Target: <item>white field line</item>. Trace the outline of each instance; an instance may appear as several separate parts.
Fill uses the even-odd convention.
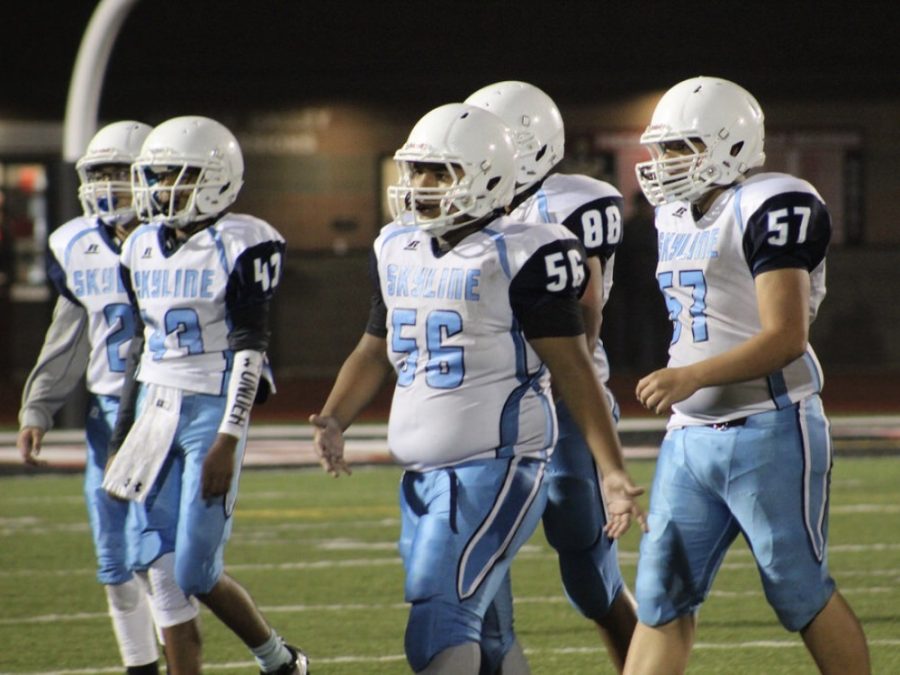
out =
[[[290,571],[327,569],[335,567],[353,568],[369,566],[388,566],[401,564],[399,556],[310,561],[304,562],[228,564],[228,569],[235,571]],[[329,538],[320,540],[310,539],[303,540],[317,550],[332,551],[336,550],[351,551],[396,551],[395,542],[365,542],[348,539]],[[0,569],[0,578],[53,576],[94,575],[94,568],[71,568],[52,570],[23,569]],[[900,551],[900,543],[876,543],[872,544],[849,544],[829,545],[829,554],[866,554],[876,552]],[[722,568],[735,570],[750,569],[755,567],[749,550],[736,545],[728,553]],[[525,544],[516,556],[518,560],[555,559],[556,553],[544,546]],[[887,576],[900,574],[900,570],[844,570],[837,576],[868,575],[882,574]],[[619,562],[624,566],[635,566],[638,556],[637,551],[619,551]],[[236,535],[231,539],[230,545],[241,545],[242,535]],[[20,537],[25,533],[24,529],[9,533]],[[247,544],[259,541],[254,537],[248,538]],[[301,542],[295,539],[290,542],[293,546]],[[28,529],[29,535],[34,530]]]
[[[695,643],[693,649],[703,651],[743,649],[747,650],[762,649],[784,649],[803,648],[803,643],[799,638],[794,640],[762,640],[724,643],[704,642]],[[380,663],[399,663],[405,661],[405,656],[400,654],[320,657],[313,654],[310,661],[314,668],[317,664],[328,665]],[[0,672],[0,675],[100,675],[121,673],[121,666],[107,666],[84,669],[68,669],[47,671],[11,672]],[[599,654],[605,652],[604,648],[598,647],[563,647],[544,649],[525,648],[524,653],[529,656],[578,654],[582,655]],[[257,667],[254,661],[248,660],[238,662],[204,663],[204,671],[218,671],[244,670]],[[871,639],[867,641],[870,647],[900,647],[900,639]]]
[[[289,571],[326,569],[336,567],[353,568],[369,566],[387,566],[400,564],[399,556],[275,563],[243,563],[229,564],[227,569],[235,571]],[[346,539],[330,539],[320,540],[306,539],[313,549],[329,551],[337,550],[352,551],[396,551],[395,542],[362,542]],[[94,575],[94,568],[71,568],[52,570],[23,569],[0,569],[0,578],[83,575]],[[857,544],[829,545],[829,554],[866,554],[876,552],[900,551],[900,543],[877,543],[873,544]],[[749,549],[737,546],[729,551],[721,568],[736,570],[755,568]],[[526,543],[517,554],[517,559],[528,560],[555,559],[555,552],[543,546]],[[857,574],[870,575],[882,574],[887,576],[900,574],[900,570],[843,570],[838,576],[849,576]],[[637,551],[619,551],[619,562],[624,566],[635,566],[638,556]],[[230,545],[240,545],[241,536],[237,535],[231,540]],[[290,544],[297,544],[299,540],[293,540]]]
[[[246,466],[287,465],[317,465],[318,461],[312,448],[312,427],[306,423],[278,425],[257,425],[251,427],[245,462]],[[900,416],[893,415],[869,416],[832,416],[832,436],[836,439],[900,439]],[[345,434],[347,441],[345,453],[349,463],[386,463],[391,461],[386,442],[387,428],[385,424],[361,424],[351,426]],[[40,456],[53,467],[76,470],[84,467],[84,447],[83,430],[78,429],[50,430],[44,439],[44,448]],[[631,432],[663,432],[666,422],[665,418],[631,418],[620,421],[618,428],[624,435]],[[16,445],[16,431],[0,432],[0,465],[21,465],[21,460]],[[626,436],[624,450],[626,458],[639,459],[655,458],[658,449],[656,445],[628,445]]]
[[[357,611],[369,613],[376,611],[399,611],[408,609],[408,604],[404,602],[395,603],[343,603],[269,605],[259,607],[266,614],[290,614],[312,612],[318,613],[329,612],[348,612]],[[72,613],[56,613],[26,617],[0,618],[0,626],[11,625],[67,623],[74,622],[104,620],[109,616],[106,612],[76,612]],[[860,587],[841,587],[841,592],[846,595],[886,595],[900,593],[900,588],[896,584],[888,586]],[[567,604],[568,600],[561,594],[557,596],[518,596],[514,598],[514,605],[532,605]],[[762,597],[762,591],[758,589],[739,591],[711,590],[711,596],[726,599],[752,597]],[[887,576],[895,577],[900,576],[900,570],[886,570]]]

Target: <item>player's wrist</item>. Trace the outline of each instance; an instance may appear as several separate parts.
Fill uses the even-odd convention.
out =
[[[228,387],[225,413],[217,432],[239,439],[245,435],[249,425],[250,414],[255,398],[261,374],[263,362],[263,353],[253,350],[242,350],[234,353],[234,359]]]

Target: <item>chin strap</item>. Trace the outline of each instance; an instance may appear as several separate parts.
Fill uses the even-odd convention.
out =
[[[234,361],[230,378],[227,395],[226,412],[217,432],[230,435],[240,439],[244,436],[249,425],[250,412],[254,403],[263,365],[264,356],[262,352],[253,350],[240,350],[234,354]]]

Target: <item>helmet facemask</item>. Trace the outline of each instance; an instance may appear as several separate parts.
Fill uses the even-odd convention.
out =
[[[132,168],[132,181],[137,212],[141,220],[147,222],[159,222],[178,229],[184,228],[194,222],[214,216],[221,210],[217,198],[229,188],[229,182],[224,179],[224,173],[214,161],[200,162],[187,162],[180,164],[160,164],[153,161],[137,161]]]
[[[694,202],[714,186],[721,173],[714,164],[710,162],[710,152],[701,139],[695,136],[674,138],[663,133],[659,135],[666,140],[644,140],[652,137],[649,130],[642,138],[642,143],[649,150],[652,160],[636,164],[637,175],[641,187],[650,203],[656,206],[675,201]],[[690,152],[683,154],[672,154],[666,156],[666,144],[681,141]]]
[[[78,193],[85,216],[98,219],[107,226],[112,227],[122,226],[135,218],[135,208],[133,202],[131,184],[129,178],[130,162],[115,162],[94,160],[89,162],[78,162],[77,171],[80,181]]]
[[[425,160],[412,160],[396,159],[401,182],[388,188],[389,204],[393,217],[414,225],[434,236],[440,236],[449,231],[471,224],[495,210],[480,208],[487,199],[476,195],[473,188],[478,177],[467,174],[460,163],[447,160],[440,162]],[[422,165],[431,165],[433,171],[440,172],[450,177],[451,181],[440,181],[448,184],[433,186],[417,185],[416,176]]]

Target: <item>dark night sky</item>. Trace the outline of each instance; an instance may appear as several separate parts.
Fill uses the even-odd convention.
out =
[[[99,117],[139,116],[145,119],[188,111],[215,115],[225,109],[261,109],[338,99],[414,106],[418,110],[461,97],[489,81],[521,78],[542,86],[559,101],[586,102],[649,89],[662,89],[685,77],[703,73],[734,79],[763,99],[900,98],[899,2],[726,2],[594,2],[547,0],[543,3],[501,2],[263,0],[240,2],[225,0],[140,0],[124,25],[112,54]],[[62,119],[68,82],[81,36],[96,3],[86,0],[18,0],[0,11],[2,62],[0,116]]]

